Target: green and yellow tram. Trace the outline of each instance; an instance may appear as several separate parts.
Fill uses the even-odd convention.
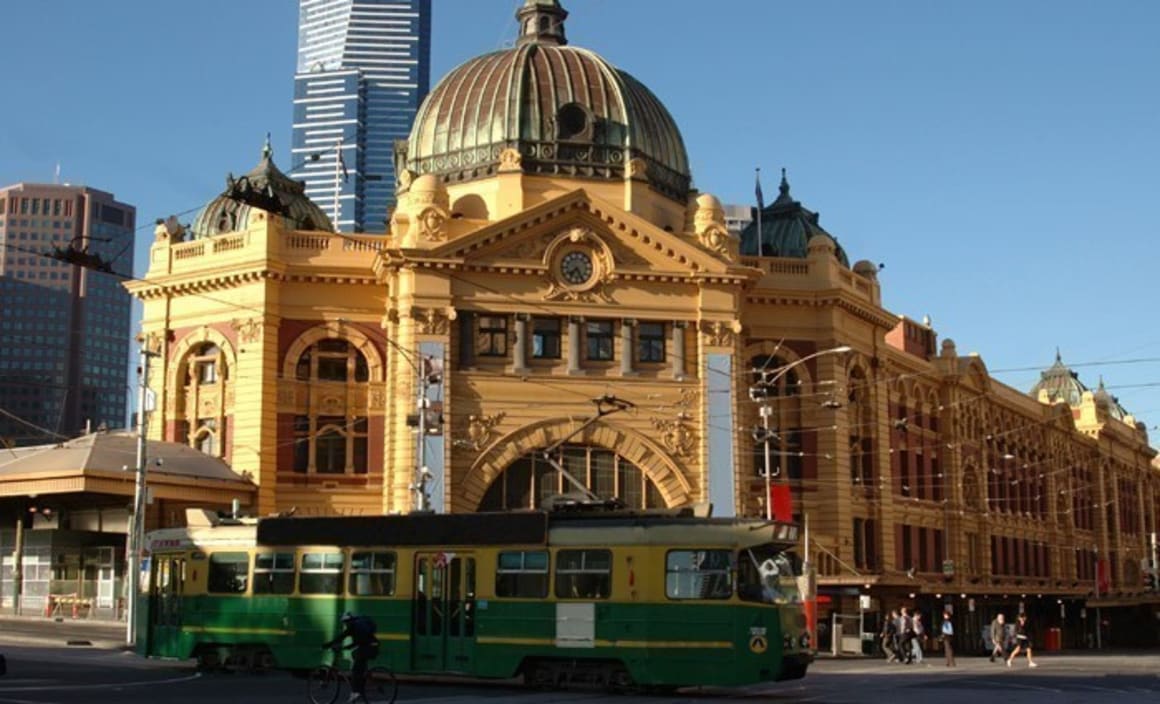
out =
[[[188,528],[155,531],[148,536],[148,587],[138,619],[138,648],[149,656],[199,659],[203,663],[305,670],[320,664],[320,644],[335,636],[342,612],[370,615],[384,644],[378,661],[399,673],[458,674],[484,678],[524,677],[529,682],[548,685],[586,683],[616,687],[734,686],[803,677],[812,658],[799,593],[800,563],[792,551],[797,526],[747,519],[701,518],[682,510],[666,512],[532,512],[358,517],[231,519],[192,515]]]

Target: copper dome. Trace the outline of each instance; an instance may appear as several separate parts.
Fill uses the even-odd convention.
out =
[[[436,86],[419,109],[404,153],[399,155],[398,173],[437,174],[446,182],[468,181],[495,175],[504,149],[517,150],[523,172],[622,181],[631,161],[640,160],[644,176],[659,191],[684,204],[692,181],[682,136],[668,110],[646,86],[589,50],[567,45],[562,21],[568,15],[557,3],[529,0],[517,13],[523,32],[514,48],[480,56],[457,67]]]

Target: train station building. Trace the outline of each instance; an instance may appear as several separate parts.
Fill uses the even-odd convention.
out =
[[[199,449],[254,480],[257,514],[350,515],[405,512],[421,506],[452,512],[538,508],[554,494],[590,494],[639,508],[711,503],[716,515],[782,515],[810,522],[810,561],[817,568],[821,618],[863,614],[867,630],[880,611],[911,603],[932,614],[950,605],[961,633],[976,632],[998,611],[1031,611],[1041,628],[1059,628],[1063,646],[1084,645],[1095,631],[1095,605],[1105,605],[1103,643],[1155,642],[1159,594],[1146,586],[1151,533],[1160,529],[1160,478],[1145,427],[1100,386],[1090,389],[1058,358],[1035,389],[1014,389],[989,376],[985,356],[965,353],[927,324],[883,308],[875,252],[850,253],[782,177],[777,196],[738,237],[728,231],[720,200],[695,188],[678,122],[646,85],[602,57],[568,42],[565,10],[552,0],[529,0],[518,12],[522,32],[514,47],[469,60],[442,79],[422,105],[409,140],[397,147],[398,203],[381,234],[335,234],[329,214],[278,168],[268,144],[254,169],[235,179],[187,225],[172,219],[157,228],[145,278],[126,286],[144,305],[141,340],[152,353],[157,409],[150,415],[149,436]]]

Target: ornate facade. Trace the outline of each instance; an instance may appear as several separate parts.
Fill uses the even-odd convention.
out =
[[[974,601],[1042,598],[1073,624],[1097,580],[1123,603],[1144,603],[1140,561],[1160,520],[1160,477],[1146,435],[1104,392],[1055,397],[1049,388],[1035,398],[990,378],[982,357],[961,354],[932,329],[883,309],[876,267],[864,260],[850,265],[817,216],[792,199],[783,178],[781,196],[738,238],[730,234],[718,199],[690,189],[688,159],[676,123],[653,93],[597,55],[567,44],[557,2],[530,0],[518,11],[523,33],[517,46],[464,64],[435,87],[398,155],[398,205],[384,234],[349,236],[303,227],[321,216],[283,185],[256,200],[234,183],[189,233],[173,222],[158,228],[146,279],[128,286],[143,301],[145,342],[158,351],[152,436],[184,441],[224,458],[256,479],[261,514],[295,508],[302,514],[406,512],[428,491],[438,511],[531,508],[578,487],[641,508],[713,502],[716,512],[762,515],[766,510],[764,447],[750,430],[762,422],[748,389],[761,378],[754,370],[780,370],[766,398],[777,484],[790,484],[798,518],[810,516],[811,554],[828,609],[857,613],[859,593],[879,600],[963,599],[962,618],[990,618]],[[433,400],[422,421],[437,431],[418,442],[416,401],[429,378],[438,381],[425,390]],[[249,181],[282,184],[268,153]],[[594,419],[593,399],[616,397],[626,410]],[[220,213],[244,213],[229,232],[218,225]],[[845,345],[850,353],[811,355]]]

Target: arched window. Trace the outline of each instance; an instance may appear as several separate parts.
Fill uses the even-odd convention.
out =
[[[325,339],[319,341],[307,349],[299,358],[296,369],[297,379],[304,381],[365,382],[369,381],[369,371],[365,356],[355,347],[345,340],[339,339]]]
[[[314,343],[301,354],[295,366],[297,381],[306,382],[314,398],[321,398],[320,403],[308,404],[295,415],[293,436],[294,448],[293,471],[297,473],[327,475],[368,474],[368,423],[366,408],[352,408],[351,400],[357,398],[355,385],[367,384],[370,376],[366,357],[357,347],[344,339],[326,338]]]
[[[227,395],[228,371],[225,354],[219,345],[207,341],[192,347],[184,361],[184,371],[185,385],[180,391],[182,402],[177,424],[176,441],[187,444],[206,454],[217,457],[224,456],[226,448],[225,438],[226,420],[229,413],[225,406]]]
[[[851,474],[852,482],[863,487],[864,491],[870,494],[876,490],[875,475],[874,418],[871,403],[871,388],[863,371],[856,368],[848,376],[848,411],[847,415]]]
[[[553,458],[573,477],[601,499],[619,498],[630,509],[660,508],[666,505],[656,485],[637,466],[610,450],[596,447],[571,445],[558,449]],[[535,452],[518,459],[496,478],[484,496],[479,507],[479,511],[493,511],[540,508],[548,498],[561,494],[576,493],[576,489],[553,464],[544,459],[541,453]]]
[[[761,429],[751,434],[751,459],[754,476],[763,477],[765,472],[765,444],[762,438],[765,426],[759,412],[762,405],[768,405],[770,409],[769,430],[769,450],[770,466],[774,476],[792,479],[801,479],[803,475],[803,461],[801,409],[801,380],[793,370],[778,374],[789,362],[780,356],[758,356],[750,360],[750,388],[756,390],[757,403],[753,404],[753,427]]]

